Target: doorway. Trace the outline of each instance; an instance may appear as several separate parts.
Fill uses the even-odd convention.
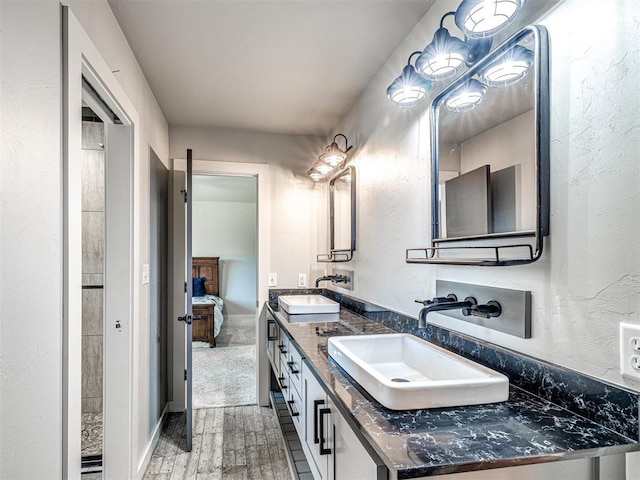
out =
[[[131,478],[138,472],[134,461],[133,412],[137,410],[137,397],[133,391],[135,377],[132,365],[135,346],[133,340],[133,169],[138,133],[134,126],[139,124],[138,114],[91,41],[68,7],[63,7],[63,156],[64,263],[63,286],[63,470],[63,478],[79,478],[82,466],[83,340],[83,285],[88,286],[83,280],[83,233],[94,230],[83,228],[83,223],[82,140],[82,105],[88,106],[104,123],[104,212],[93,216],[94,220],[103,214],[104,221],[102,246],[104,271],[101,279],[89,286],[103,287],[102,316],[97,322],[102,324],[102,392],[91,398],[102,400],[102,422],[104,433],[102,443],[102,478]],[[95,352],[83,358],[99,359],[101,355]]]
[[[199,297],[194,289],[194,314],[206,317],[208,307],[200,302],[215,301],[213,328],[214,342],[195,336],[196,328],[207,319],[194,320],[193,363],[193,409],[256,404],[256,341],[255,328],[257,293],[257,177],[250,175],[201,175],[193,175],[193,199],[192,248],[194,264],[216,259],[211,270],[217,278],[213,279],[218,291],[217,296],[206,295]]]
[[[269,165],[264,164],[208,161],[194,160],[193,171],[198,175],[207,175],[254,176],[257,182],[257,288],[256,292],[257,300],[256,308],[265,303],[268,298],[267,275],[270,253],[269,237],[270,219]],[[174,319],[184,314],[184,287],[180,273],[185,270],[183,261],[185,242],[183,227],[184,221],[180,213],[184,207],[181,190],[186,183],[187,160],[181,159],[173,159],[172,199],[174,203],[172,209],[173,215],[172,238],[173,264],[174,280],[172,286],[172,315]],[[182,324],[173,320],[172,401],[170,407],[172,412],[184,412],[187,393],[186,384],[181,372],[186,368],[185,331]],[[268,393],[269,372],[264,362],[257,362],[256,402],[263,407],[269,404]],[[257,346],[256,359],[265,354],[262,346],[266,340],[265,321],[260,321],[262,313],[256,313],[254,324]]]

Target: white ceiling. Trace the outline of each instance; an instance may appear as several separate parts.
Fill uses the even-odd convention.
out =
[[[170,125],[228,127],[258,132],[325,135],[341,120],[370,80],[435,1],[432,0],[109,0],[112,9]]]

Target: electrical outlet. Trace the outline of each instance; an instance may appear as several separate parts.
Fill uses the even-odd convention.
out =
[[[306,287],[307,285],[307,275],[303,273],[300,273],[298,277],[298,287]]]
[[[277,286],[277,273],[269,273],[268,282],[268,286],[273,287]]]
[[[624,323],[620,323],[620,375],[636,379],[640,379],[640,325]]]

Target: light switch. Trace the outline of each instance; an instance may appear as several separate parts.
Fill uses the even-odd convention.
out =
[[[268,280],[268,286],[273,287],[277,286],[277,273],[269,273]]]
[[[142,270],[142,284],[145,285],[150,283],[150,271],[149,264],[144,264]]]

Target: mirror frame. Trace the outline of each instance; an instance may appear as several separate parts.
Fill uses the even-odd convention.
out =
[[[417,249],[407,249],[406,263],[422,263],[459,265],[504,266],[528,264],[536,261],[541,257],[543,250],[543,237],[549,235],[550,205],[549,168],[550,152],[549,108],[549,49],[548,32],[543,26],[531,25],[521,29],[448,86],[433,100],[430,111],[432,168],[431,196],[432,226],[432,247]],[[447,97],[455,90],[481,71],[484,67],[518,43],[528,35],[533,35],[535,43],[535,57],[534,102],[535,120],[536,226],[535,230],[488,234],[451,238],[441,238],[439,184],[438,122],[440,109]],[[447,257],[446,253],[453,250],[482,251],[492,254],[494,258],[479,258]],[[530,254],[521,258],[505,258],[501,259],[500,255],[510,249],[525,249]],[[515,239],[523,237],[536,237],[532,243],[518,243]],[[487,240],[497,240],[513,239],[513,243],[505,242],[501,244],[493,243],[487,244]],[[423,258],[411,257],[410,252],[423,252]],[[440,246],[449,242],[457,242],[456,246]]]
[[[333,177],[329,183],[329,221],[330,243],[330,252],[327,254],[321,254],[317,255],[317,261],[334,263],[347,262],[351,260],[356,249],[356,170],[354,166],[347,166]],[[351,213],[351,239],[349,248],[336,248],[335,235],[335,183],[348,173],[351,177],[350,187]]]

